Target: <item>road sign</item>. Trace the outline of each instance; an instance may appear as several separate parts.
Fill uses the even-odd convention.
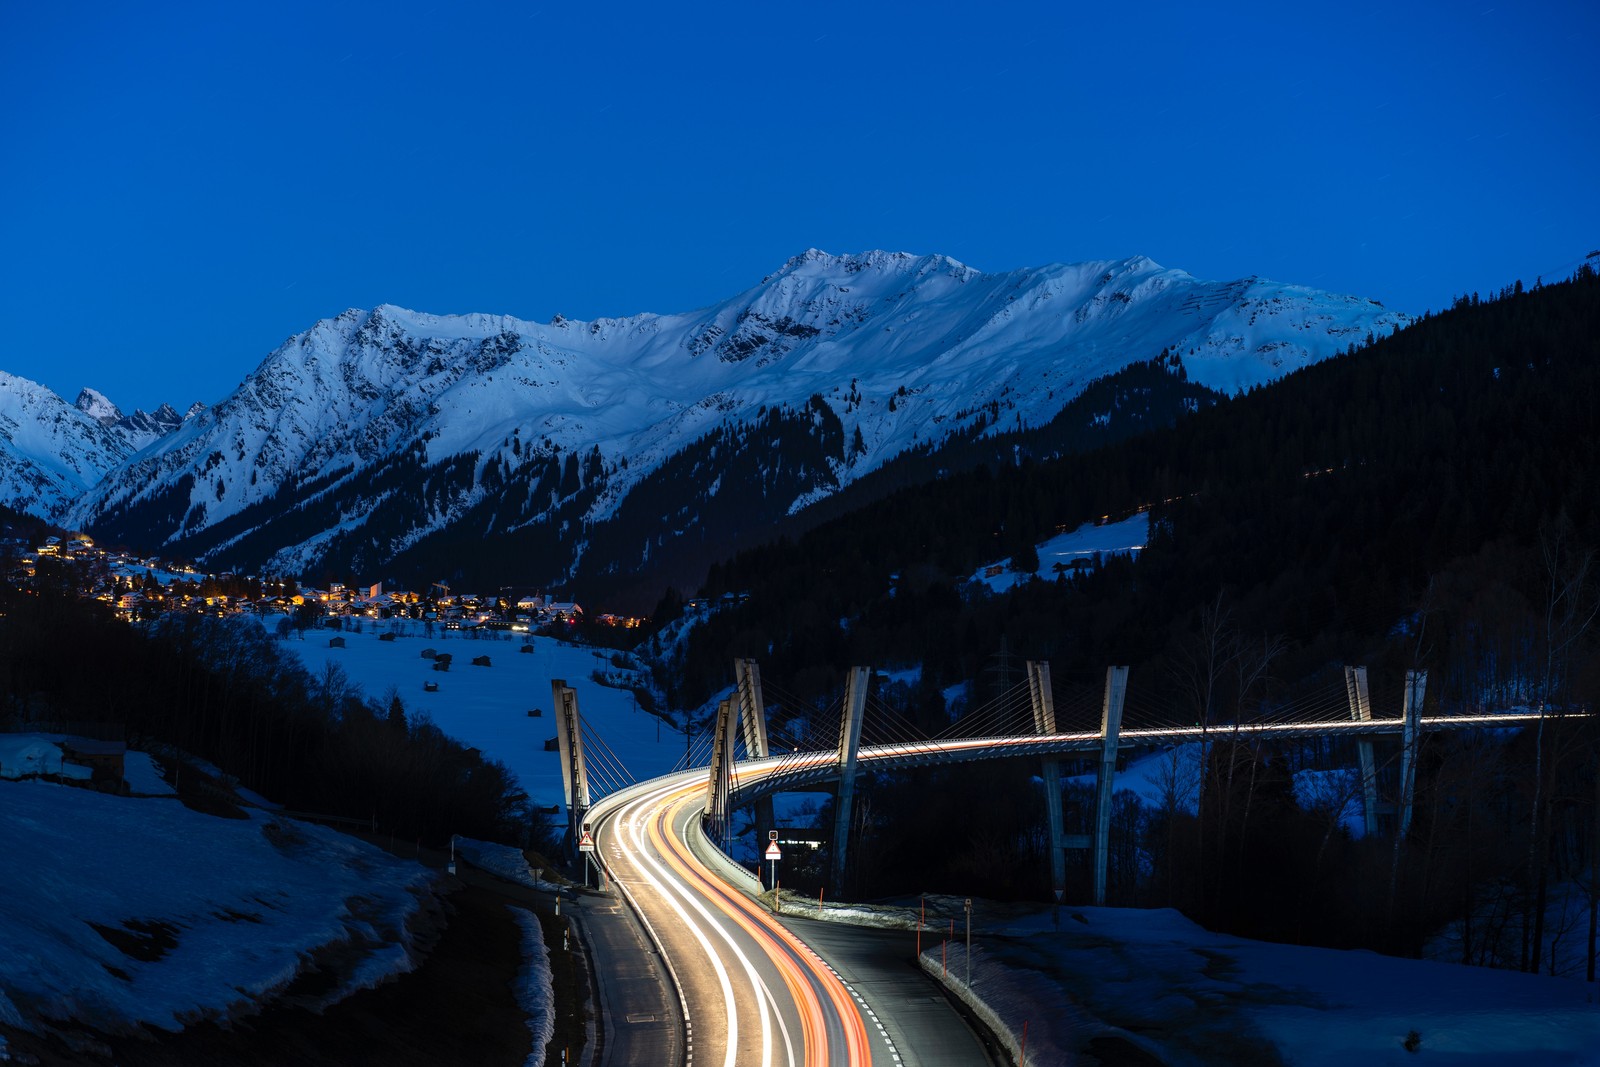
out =
[[[595,845],[592,834],[588,829],[584,829],[581,834],[578,846],[579,852],[591,852],[595,851]]]
[[[1060,888],[1054,888],[1055,901],[1058,904],[1062,902],[1064,894],[1064,889]]]
[[[776,840],[770,842],[765,852],[765,859],[771,861],[776,861],[781,859],[781,852]]]

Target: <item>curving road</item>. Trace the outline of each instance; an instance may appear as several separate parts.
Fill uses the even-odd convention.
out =
[[[764,909],[720,878],[692,848],[703,809],[706,773],[703,769],[649,782],[606,799],[589,812],[600,855],[612,882],[627,898],[663,954],[684,1006],[686,1063],[691,1067],[867,1067],[874,1062],[897,1063],[901,1058],[880,1026],[867,1024],[856,999],[827,964]]]

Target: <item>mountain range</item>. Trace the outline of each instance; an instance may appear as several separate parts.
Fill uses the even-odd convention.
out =
[[[984,274],[944,256],[878,252],[836,256],[809,249],[748,290],[697,312],[537,324],[499,315],[436,316],[387,305],[337,314],[286,340],[218,404],[127,415],[90,388],[71,406],[41,386],[0,372],[0,502],[118,543],[194,558],[215,569],[424,582],[443,576],[496,585],[644,587],[696,582],[696,569],[908,453],[936,454],[951,443],[1050,424],[1095,381],[1157,356],[1162,372],[1224,394],[1264,383],[1410,321],[1374,301],[1254,278],[1212,283],[1139,257]],[[1093,425],[1115,420],[1120,400],[1074,415]]]

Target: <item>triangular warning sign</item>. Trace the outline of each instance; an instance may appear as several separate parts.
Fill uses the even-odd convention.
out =
[[[765,859],[771,861],[776,861],[781,859],[781,853],[777,841],[771,841],[765,851]]]
[[[578,846],[580,851],[594,851],[595,846],[592,834],[589,830],[585,829],[581,834]]]

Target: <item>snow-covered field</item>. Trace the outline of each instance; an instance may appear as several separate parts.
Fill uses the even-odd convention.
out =
[[[1026,1022],[1029,1063],[1069,1064],[1096,1039],[1124,1042],[1158,1055],[1166,1064],[1272,1062],[1272,1054],[1297,1067],[1341,1067],[1348,1064],[1467,1064],[1600,1065],[1600,1008],[1594,987],[1560,979],[1376,955],[1257,942],[1206,932],[1174,911],[1094,908],[1061,909],[1058,917],[1043,907],[1000,917],[975,915],[972,986],[968,991],[962,921],[956,920],[956,941],[924,947],[923,967],[965,996],[981,1001],[1018,1052]]]
[[[592,682],[592,671],[613,672],[609,650],[580,647],[544,637],[532,637],[534,653],[519,653],[523,634],[512,640],[471,640],[458,631],[437,630],[433,638],[425,637],[419,623],[407,621],[395,641],[380,641],[377,625],[387,632],[391,623],[367,624],[364,633],[311,630],[283,642],[285,648],[296,653],[315,676],[334,663],[371,698],[381,700],[392,686],[398,692],[409,714],[424,713],[445,733],[507,765],[537,806],[564,804],[559,753],[544,750],[544,743],[557,735],[551,699],[551,680],[560,678],[577,691],[580,715],[637,780],[668,772],[685,751],[682,734],[638,707],[631,693]],[[439,672],[420,654],[425,647],[453,655],[449,671]],[[491,667],[475,667],[470,660],[489,655]],[[343,637],[345,648],[331,647],[330,638]],[[276,630],[276,618],[268,618],[268,633]],[[426,683],[437,683],[437,692],[426,692]]]
[[[1118,1063],[1117,1046],[1137,1048],[1172,1066],[1283,1062],[1294,1067],[1329,1067],[1427,1064],[1600,1066],[1600,991],[1581,982],[1428,961],[1254,941],[1207,932],[1171,909],[1076,908],[974,901],[972,930],[973,965],[968,986],[963,903],[960,898],[928,896],[922,942],[922,967],[967,1002],[1009,1046],[1014,1061],[1020,1061],[1026,1029],[1026,1064],[1072,1064],[1088,1053]],[[833,904],[784,893],[783,912],[849,924],[915,930],[920,915],[917,906]]]
[[[253,998],[284,992],[311,960],[343,977],[332,989],[319,990],[315,1003],[325,1003],[413,967],[409,921],[433,898],[433,873],[334,831],[251,810],[241,819],[201,815],[169,797],[116,796],[34,779],[0,782],[0,857],[0,1023],[34,1031],[48,1024],[84,1023],[104,1032],[127,1031],[140,1024],[173,1031],[200,1019],[226,1019],[253,1009]],[[4,748],[13,753],[35,738],[8,734]]]
[[[1010,569],[1011,559],[1007,558],[993,565],[1003,568],[997,574],[989,575],[983,569],[971,576],[971,580],[986,585],[994,594],[1004,594],[1018,582],[1036,577],[1051,580],[1055,578],[1057,565],[1065,567],[1092,561],[1096,555],[1135,554],[1144,548],[1149,536],[1149,515],[1140,513],[1117,522],[1100,525],[1089,523],[1055,536],[1036,546],[1040,567],[1034,572],[1018,572]]]

